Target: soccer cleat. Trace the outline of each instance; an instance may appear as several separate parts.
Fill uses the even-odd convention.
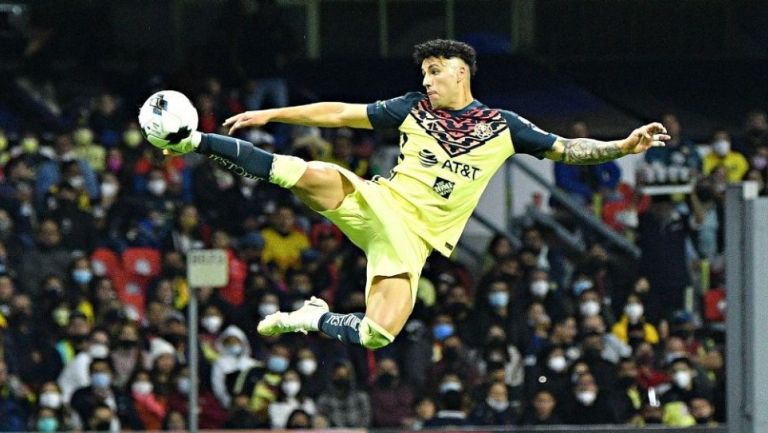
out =
[[[300,332],[305,334],[309,331],[318,331],[319,321],[323,314],[329,312],[329,308],[326,302],[319,298],[313,296],[308,300],[304,301],[304,305],[296,311],[290,312],[278,312],[268,315],[258,324],[257,329],[261,335],[269,336],[291,332]]]
[[[181,155],[193,152],[199,144],[202,138],[202,134],[197,131],[193,131],[186,137],[180,140],[176,143],[172,142],[159,147],[163,149],[164,154]]]

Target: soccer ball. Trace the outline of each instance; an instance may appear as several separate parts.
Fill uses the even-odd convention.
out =
[[[170,145],[177,144],[182,140],[188,137],[198,127],[198,114],[194,106],[184,94],[171,90],[162,90],[150,96],[140,108],[138,119],[143,136],[152,144],[164,149]]]

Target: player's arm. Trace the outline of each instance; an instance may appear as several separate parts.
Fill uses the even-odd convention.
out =
[[[670,136],[666,134],[666,129],[659,123],[650,123],[635,130],[625,139],[613,141],[603,141],[586,138],[569,139],[558,137],[549,150],[544,153],[544,157],[552,160],[569,164],[584,165],[601,163],[616,159],[626,155],[644,152],[651,147],[664,145],[664,141],[669,140]]]
[[[223,125],[230,128],[229,135],[244,127],[261,126],[270,122],[276,122],[308,126],[327,127],[346,127],[372,129],[371,123],[368,117],[365,104],[355,104],[336,102],[321,102],[311,104],[296,106],[263,110],[249,111],[228,118]]]

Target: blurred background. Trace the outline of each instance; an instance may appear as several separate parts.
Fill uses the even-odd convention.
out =
[[[327,427],[410,429],[481,426],[616,424],[723,429],[724,413],[724,193],[728,184],[752,179],[763,196],[768,168],[768,84],[768,3],[755,1],[557,0],[131,0],[0,1],[0,431],[141,430],[185,429],[188,387],[186,306],[191,295],[201,299],[201,428]],[[314,336],[256,337],[255,323],[277,309],[293,309],[310,295],[322,296],[339,312],[363,310],[365,258],[333,227],[278,188],[237,177],[195,155],[167,159],[144,142],[136,124],[137,109],[152,91],[169,88],[185,92],[199,109],[201,131],[217,133],[224,119],[241,111],[330,100],[367,103],[419,90],[422,76],[410,56],[414,44],[437,37],[460,39],[477,48],[479,72],[473,82],[475,97],[490,106],[515,111],[546,130],[568,137],[620,138],[645,121],[662,121],[674,137],[666,148],[592,167],[572,167],[520,156],[511,159],[493,180],[453,258],[431,257],[425,269],[414,314],[395,344],[375,353]],[[327,130],[270,125],[241,136],[269,150],[338,163],[363,176],[386,175],[398,156],[398,131]],[[192,293],[185,280],[185,253],[195,248],[225,248],[229,256],[230,285]]]

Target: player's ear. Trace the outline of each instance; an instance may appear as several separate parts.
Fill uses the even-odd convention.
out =
[[[467,78],[467,70],[466,66],[462,65],[459,65],[457,69],[457,83],[461,82]]]

